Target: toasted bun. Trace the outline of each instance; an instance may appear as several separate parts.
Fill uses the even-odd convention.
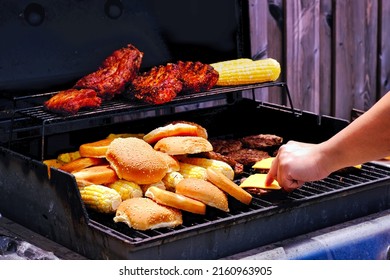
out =
[[[63,165],[58,168],[62,170],[71,173],[79,171],[85,168],[97,165],[102,165],[107,162],[102,158],[92,158],[86,157],[88,158],[79,158]]]
[[[153,144],[163,138],[173,136],[198,136],[198,130],[197,126],[191,124],[183,123],[178,123],[172,124],[173,123],[154,129],[148,133],[144,135],[143,139],[149,144]]]
[[[196,154],[199,153],[212,151],[213,148],[210,142],[206,139],[202,137],[196,136],[173,136],[171,137],[167,137],[160,140],[153,146],[155,150],[164,152],[170,155]]]
[[[115,139],[113,138],[109,139],[109,138],[105,139],[104,139],[94,142],[82,144],[79,148],[79,152],[82,158],[83,157],[91,157],[104,158],[109,145]]]
[[[181,170],[180,169],[179,161],[177,159],[170,155],[164,152],[159,151],[155,151],[160,154],[160,155],[165,161],[168,167],[167,173],[177,171]]]
[[[196,136],[202,137],[206,139],[208,138],[208,134],[206,129],[202,126],[198,124],[193,122],[185,121],[179,120],[181,121],[174,121],[173,124],[177,124],[179,123],[192,125],[197,127],[197,132]]]
[[[206,214],[206,206],[204,203],[182,195],[168,191],[155,187],[149,187],[147,191],[145,192],[145,196],[151,198],[157,203],[172,207],[183,210],[189,212],[199,214]]]
[[[225,193],[213,184],[205,180],[196,178],[183,178],[176,186],[176,193],[198,200],[210,206],[221,210],[227,212],[229,212],[227,196]]]
[[[137,230],[144,230],[160,228],[167,227],[175,227],[182,224],[182,214],[180,210],[165,206],[159,204],[148,198],[140,197],[125,200],[119,205],[116,211],[116,215],[113,220],[116,222],[125,222],[128,226]]]
[[[252,195],[250,194],[246,191],[236,184],[222,173],[221,171],[211,168],[207,168],[207,180],[208,180],[222,190],[238,200],[243,203],[249,205],[252,199]]]
[[[167,172],[168,168],[166,161],[147,143],[141,139],[133,137],[127,138],[118,138],[113,140],[107,149],[106,158],[110,163],[111,167],[115,170],[119,178],[134,182],[138,184],[149,184],[159,182],[164,177]]]
[[[73,173],[77,182],[81,185],[88,185],[92,184],[101,185],[109,184],[114,182],[119,179],[118,178],[114,170],[108,165],[99,165],[95,166],[89,167]]]

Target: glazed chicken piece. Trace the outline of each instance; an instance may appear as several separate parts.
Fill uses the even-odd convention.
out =
[[[132,45],[130,44],[125,47],[115,51],[110,56],[105,59],[100,67],[97,71],[85,76],[76,82],[74,87],[79,89],[84,88],[92,89],[96,91],[99,97],[105,100],[111,100],[114,96],[123,92],[127,84],[131,82],[137,75],[139,71],[144,54]]]
[[[94,90],[90,89],[70,89],[61,91],[56,94],[44,103],[44,108],[50,111],[62,114],[63,115],[73,115],[77,113],[80,109],[85,108],[96,108],[101,105],[102,99],[96,95],[98,94]]]
[[[136,99],[144,101],[151,104],[162,104],[173,100],[182,89],[182,83],[179,79],[179,75],[180,75],[178,67],[176,64],[169,63],[166,65],[156,66],[147,72],[143,73],[137,77],[133,80],[129,89],[129,93]]]
[[[218,72],[210,65],[199,62],[185,61],[187,62],[179,61],[177,63],[180,73],[180,79],[183,84],[182,93],[195,93],[209,90],[217,83],[219,76]]]

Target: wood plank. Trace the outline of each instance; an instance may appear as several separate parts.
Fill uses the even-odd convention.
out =
[[[321,115],[332,115],[332,47],[332,33],[333,19],[332,0],[322,0],[320,3],[319,36],[320,36],[319,52],[319,61],[320,65],[319,74],[319,91],[320,107],[319,111]]]
[[[262,59],[268,57],[268,39],[267,22],[268,4],[267,0],[249,0],[249,7],[250,27],[251,49],[251,58],[256,59]],[[256,100],[269,101],[269,88],[264,88],[262,89],[256,89],[255,94]],[[247,92],[243,92],[243,96],[250,98],[253,96],[252,91]]]
[[[380,25],[379,28],[379,38],[378,45],[379,49],[378,58],[378,90],[377,99],[378,99],[390,91],[390,44],[389,46],[390,38],[390,29],[388,28],[390,25],[390,1],[386,0],[380,0],[379,3],[379,17],[378,15]]]
[[[376,61],[376,49],[375,49],[377,29],[376,21],[377,5],[377,1],[365,0],[334,1],[335,26],[334,30],[335,34],[334,59],[335,57],[334,70],[334,116],[350,120],[352,109],[365,110],[372,104],[373,86],[373,79],[375,79],[376,68],[370,60]]]
[[[267,10],[268,8],[267,19],[267,36],[268,44],[267,49],[268,57],[274,58],[280,63],[281,67],[281,74],[279,80],[282,81],[286,81],[285,79],[286,75],[285,71],[284,54],[284,13],[283,0],[269,0]],[[286,105],[286,100],[285,91],[278,87],[274,87],[269,89],[269,102],[273,103]]]
[[[299,109],[315,112],[319,114],[319,22],[320,0],[303,0],[301,1],[285,1],[286,19],[286,78],[292,95],[294,106]]]

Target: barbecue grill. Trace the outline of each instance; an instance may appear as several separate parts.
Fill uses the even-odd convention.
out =
[[[99,140],[111,133],[144,133],[171,121],[184,120],[198,123],[207,129],[210,138],[233,138],[262,133],[268,133],[282,136],[284,141],[293,140],[317,143],[329,138],[349,124],[345,120],[297,110],[293,106],[287,84],[283,82],[267,83],[233,87],[217,87],[205,92],[179,96],[171,102],[161,105],[148,105],[119,98],[105,103],[95,111],[82,111],[75,115],[64,117],[45,111],[41,104],[57,91],[37,91],[36,81],[27,80],[18,87],[13,79],[11,83],[3,81],[5,85],[2,100],[3,111],[0,121],[0,214],[88,258],[95,259],[217,259],[276,242],[390,209],[390,168],[376,163],[366,163],[360,168],[351,167],[332,174],[324,180],[307,183],[300,189],[288,194],[277,192],[256,196],[249,206],[241,204],[233,199],[229,200],[229,214],[209,207],[205,216],[183,213],[184,224],[174,229],[168,228],[144,231],[137,231],[124,224],[113,223],[113,216],[99,213],[85,207],[81,199],[75,179],[72,175],[52,167],[49,176],[47,166],[42,163],[43,159],[54,158],[61,152],[74,151],[83,143]],[[257,89],[278,87],[288,100],[287,105],[278,105],[257,100]],[[244,42],[241,22],[247,6],[246,1],[229,1],[241,13],[236,27],[240,32],[240,43]],[[106,12],[110,3],[125,14],[121,1],[107,1]],[[53,79],[46,76],[40,87],[45,90],[52,85]],[[246,53],[241,45],[233,47],[237,57]],[[37,13],[43,13],[41,8],[28,6]],[[240,176],[247,176],[255,171],[248,169]],[[236,177],[237,183],[242,177]],[[163,62],[165,57],[157,60]],[[71,82],[73,77],[66,79]]]

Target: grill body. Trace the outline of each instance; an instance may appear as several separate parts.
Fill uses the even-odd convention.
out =
[[[386,167],[371,163],[363,165],[362,169],[353,169],[334,174],[323,180],[306,184],[300,189],[290,194],[277,193],[255,197],[250,206],[243,205],[230,198],[230,213],[225,213],[209,208],[205,216],[184,213],[184,224],[178,228],[153,230],[143,232],[130,229],[124,224],[114,224],[112,215],[103,215],[86,209],[81,200],[74,177],[64,172],[52,168],[50,179],[46,168],[39,158],[39,154],[35,155],[27,152],[34,149],[26,148],[26,140],[12,141],[11,148],[1,147],[0,152],[0,175],[2,179],[0,202],[0,213],[13,220],[89,258],[96,259],[217,259],[323,228],[388,209],[390,205],[390,170]],[[46,157],[51,153],[56,154],[62,149],[72,150],[92,136],[98,139],[111,132],[144,132],[173,120],[179,119],[197,122],[208,129],[209,137],[238,137],[258,133],[272,133],[282,136],[286,141],[290,139],[315,143],[326,139],[347,125],[343,120],[319,116],[306,112],[297,113],[287,107],[261,103],[243,98],[233,103],[191,111],[175,112],[161,116],[145,117],[141,119],[112,123],[86,130],[76,130],[59,132],[60,128],[50,127],[55,133],[45,136],[44,153]],[[242,126],[246,123],[256,123],[253,125]],[[91,121],[87,118],[79,122]],[[67,140],[58,141],[62,137]]]

